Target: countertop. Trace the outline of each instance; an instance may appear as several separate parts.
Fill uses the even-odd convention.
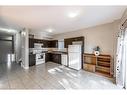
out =
[[[57,54],[69,54],[67,52],[59,51],[42,51],[42,53],[46,53]],[[30,51],[29,55],[33,55],[32,51],[31,53]]]
[[[59,51],[44,51],[41,53],[45,53],[58,54],[67,54],[67,52]]]

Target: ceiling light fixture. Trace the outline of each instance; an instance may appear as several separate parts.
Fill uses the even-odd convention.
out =
[[[49,32],[52,33],[54,30],[50,28],[45,30]]]
[[[68,15],[68,17],[73,18],[77,17],[79,14],[78,12],[70,12]]]

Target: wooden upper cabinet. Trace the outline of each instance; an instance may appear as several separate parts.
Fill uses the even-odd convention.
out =
[[[30,38],[29,39],[29,48],[34,48],[34,39]]]
[[[64,47],[67,48],[68,48],[68,45],[73,45],[71,44],[75,41],[82,41],[84,44],[84,37],[82,35],[81,37],[77,37],[64,39]]]
[[[34,39],[34,43],[38,43],[43,44],[43,47],[46,48],[48,47],[48,40],[36,39]]]
[[[68,48],[69,47],[67,46],[72,44],[72,40],[70,39],[64,39],[64,48]]]
[[[37,39],[33,39],[29,38],[29,48],[34,48],[34,43],[38,43],[43,44],[43,48],[49,48],[47,47],[54,48],[58,48],[58,40],[49,40],[51,41],[47,40]]]
[[[29,48],[34,48],[34,43],[38,43],[43,44],[43,48],[49,48],[47,47],[52,48],[58,48],[58,40],[52,40],[38,39],[34,39],[34,35],[30,34],[29,35]]]
[[[57,48],[58,48],[58,40],[53,40],[48,42],[48,47]]]
[[[50,61],[60,64],[61,64],[61,54],[50,54],[51,61],[50,59]]]
[[[29,35],[29,48],[34,48],[34,35],[30,34]]]
[[[46,40],[42,40],[43,46],[45,48],[49,47],[48,46],[48,41]]]

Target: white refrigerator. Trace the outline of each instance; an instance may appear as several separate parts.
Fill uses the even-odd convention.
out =
[[[69,45],[68,48],[69,64],[67,65],[71,68],[75,69],[76,70],[80,70],[81,68],[81,63],[82,65],[81,61],[82,63],[81,58],[82,58],[81,55],[82,57],[81,49],[81,45]]]

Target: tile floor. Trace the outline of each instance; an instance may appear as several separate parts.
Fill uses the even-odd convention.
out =
[[[22,68],[21,68],[19,64],[14,63],[10,65],[3,65],[5,64],[0,65],[0,89],[121,89],[113,83],[113,79],[108,78],[98,75],[88,72],[87,72],[83,70],[77,71],[61,65],[55,63],[49,62],[47,63],[36,66],[33,66],[28,69],[30,70],[25,70]],[[7,66],[11,68],[9,69],[7,69]]]

